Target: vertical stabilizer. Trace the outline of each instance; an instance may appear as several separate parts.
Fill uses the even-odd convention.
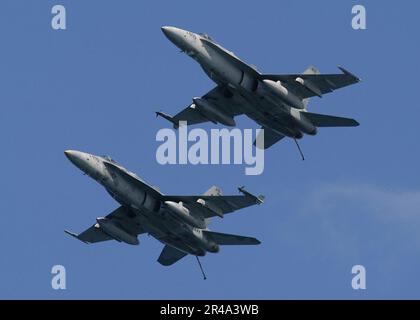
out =
[[[302,73],[305,75],[319,75],[320,73],[320,71],[315,67],[314,66],[310,66]],[[310,98],[306,98],[308,99],[303,99],[303,103],[306,110],[308,105],[309,104]]]
[[[220,188],[216,186],[213,186],[202,195],[209,196],[221,196],[222,194],[222,192]]]
[[[216,186],[212,186],[211,188],[206,191],[203,195],[208,196],[221,196],[222,194],[222,192],[220,188]],[[211,220],[211,218],[206,218],[205,221],[206,226],[208,226]]]

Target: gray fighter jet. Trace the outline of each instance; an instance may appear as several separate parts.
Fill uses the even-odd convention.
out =
[[[217,216],[222,218],[225,214],[263,202],[264,196],[253,196],[242,187],[238,189],[243,195],[223,196],[219,188],[215,187],[210,188],[204,195],[184,196],[170,196],[162,194],[159,190],[146,183],[135,174],[125,169],[108,156],[98,156],[78,151],[68,150],[64,153],[70,161],[83,172],[104,186],[106,190],[121,206],[105,217],[96,218],[96,224],[79,234],[65,231],[70,235],[86,243],[94,243],[109,240],[114,240],[132,245],[139,245],[137,235],[147,233],[166,245],[157,261],[163,265],[168,266],[176,262],[188,254],[196,256],[202,270],[198,256],[204,256],[207,252],[218,253],[220,245],[256,245],[261,243],[254,238],[209,231],[208,226],[211,218]]]
[[[339,67],[343,74],[321,74],[315,67],[310,67],[302,74],[278,75],[262,74],[253,66],[246,64],[233,53],[222,47],[206,34],[199,34],[173,27],[166,26],[161,28],[166,37],[185,53],[199,63],[205,72],[217,85],[213,90],[201,97],[194,98],[192,104],[173,117],[162,112],[155,113],[172,122],[176,129],[181,121],[185,121],[189,124],[196,124],[209,121],[229,126],[236,126],[234,116],[245,114],[263,127],[264,131],[264,145],[259,144],[257,147],[266,149],[285,137],[293,138],[299,148],[296,140],[302,138],[304,134],[313,135],[317,134],[317,127],[350,127],[359,125],[356,120],[307,112],[308,100],[314,96],[320,97],[337,89],[357,83],[360,79],[343,68]]]

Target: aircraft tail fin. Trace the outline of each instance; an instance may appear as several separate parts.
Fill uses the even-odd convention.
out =
[[[322,73],[317,69],[317,68],[313,66],[309,66],[303,73],[305,75],[318,75]],[[310,101],[310,98],[307,98],[303,100],[303,103],[306,110]]]
[[[175,263],[187,255],[187,253],[181,251],[175,248],[168,245],[165,245],[158,259],[159,263],[165,266],[169,266]]]
[[[218,197],[222,195],[222,191],[219,187],[215,186],[212,186],[210,189],[203,193],[203,196],[209,196]],[[205,218],[206,227],[210,224],[211,218],[207,218],[206,220]]]
[[[222,194],[222,192],[220,188],[216,186],[213,186],[202,195],[209,196],[221,196]]]
[[[212,186],[211,188],[206,191],[203,195],[208,196],[222,196],[222,192],[220,188],[216,186]],[[210,224],[211,220],[211,218],[206,218],[205,221],[205,225],[208,226]]]
[[[204,234],[210,238],[215,242],[220,245],[257,245],[261,243],[258,239],[250,237],[230,234],[221,233],[209,231],[203,231]]]

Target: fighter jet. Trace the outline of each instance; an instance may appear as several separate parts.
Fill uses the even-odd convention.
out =
[[[227,214],[243,208],[262,203],[264,196],[255,196],[248,192],[242,187],[238,188],[242,195],[223,196],[219,188],[214,186],[202,195],[182,196],[170,196],[162,194],[158,189],[148,184],[133,173],[124,168],[108,156],[98,156],[74,150],[68,150],[64,153],[72,163],[87,175],[101,184],[112,197],[119,203],[120,207],[104,217],[97,218],[95,224],[80,234],[76,234],[66,230],[66,233],[88,244],[110,240],[114,240],[132,245],[139,245],[138,235],[146,233],[152,236],[165,245],[158,259],[159,263],[165,266],[173,264],[188,254],[195,255],[205,278],[198,256],[203,256],[208,252],[217,253],[222,245],[257,245],[261,242],[254,238],[210,231],[208,227],[211,219],[216,216],[222,218]]]
[[[198,62],[206,74],[218,85],[203,96],[194,98],[188,107],[173,117],[160,111],[155,113],[172,122],[176,129],[181,121],[185,121],[191,125],[210,121],[228,126],[236,126],[234,117],[244,114],[261,125],[264,130],[264,138],[256,141],[264,140],[257,147],[266,149],[285,137],[291,137],[296,143],[304,160],[303,155],[297,142],[304,134],[317,135],[317,127],[351,127],[360,125],[356,120],[307,112],[308,103],[310,98],[316,96],[320,97],[337,89],[357,83],[361,80],[348,71],[341,67],[342,74],[322,74],[314,67],[310,67],[302,74],[279,75],[275,74],[262,74],[254,66],[246,64],[233,53],[224,48],[206,34],[199,34],[173,27],[167,26],[161,28],[168,39],[172,42],[183,52]]]

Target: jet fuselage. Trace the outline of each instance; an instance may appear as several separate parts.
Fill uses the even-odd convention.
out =
[[[244,106],[244,113],[263,127],[267,127],[289,137],[300,139],[305,134],[313,135],[317,134],[317,129],[304,115],[305,103],[286,88],[279,82],[268,80],[261,80],[256,77],[259,73],[252,67],[242,62],[231,52],[223,48],[207,36],[173,27],[161,27],[167,38],[184,52],[198,62],[209,77],[216,83],[225,88],[227,98],[229,94],[229,88],[234,88],[249,103]],[[232,125],[236,122],[232,121],[217,121],[227,125]],[[224,51],[225,55],[219,52]],[[272,122],[275,116],[276,121]]]
[[[204,220],[197,219],[194,215],[189,215],[188,210],[182,204],[168,201],[163,202],[145,190],[133,184],[131,179],[126,179],[125,173],[141,181],[135,174],[116,164],[111,158],[98,156],[74,150],[68,150],[64,153],[72,163],[87,175],[98,182],[109,192],[111,196],[123,206],[128,207],[133,214],[133,219],[147,232],[158,240],[187,253],[198,256],[203,256],[208,252],[219,252],[219,246],[201,231],[206,229],[206,224]],[[120,228],[111,221],[104,218],[97,218],[98,226],[104,232],[116,240],[132,244],[138,244],[137,237]],[[111,163],[115,169],[110,170],[106,163]]]

